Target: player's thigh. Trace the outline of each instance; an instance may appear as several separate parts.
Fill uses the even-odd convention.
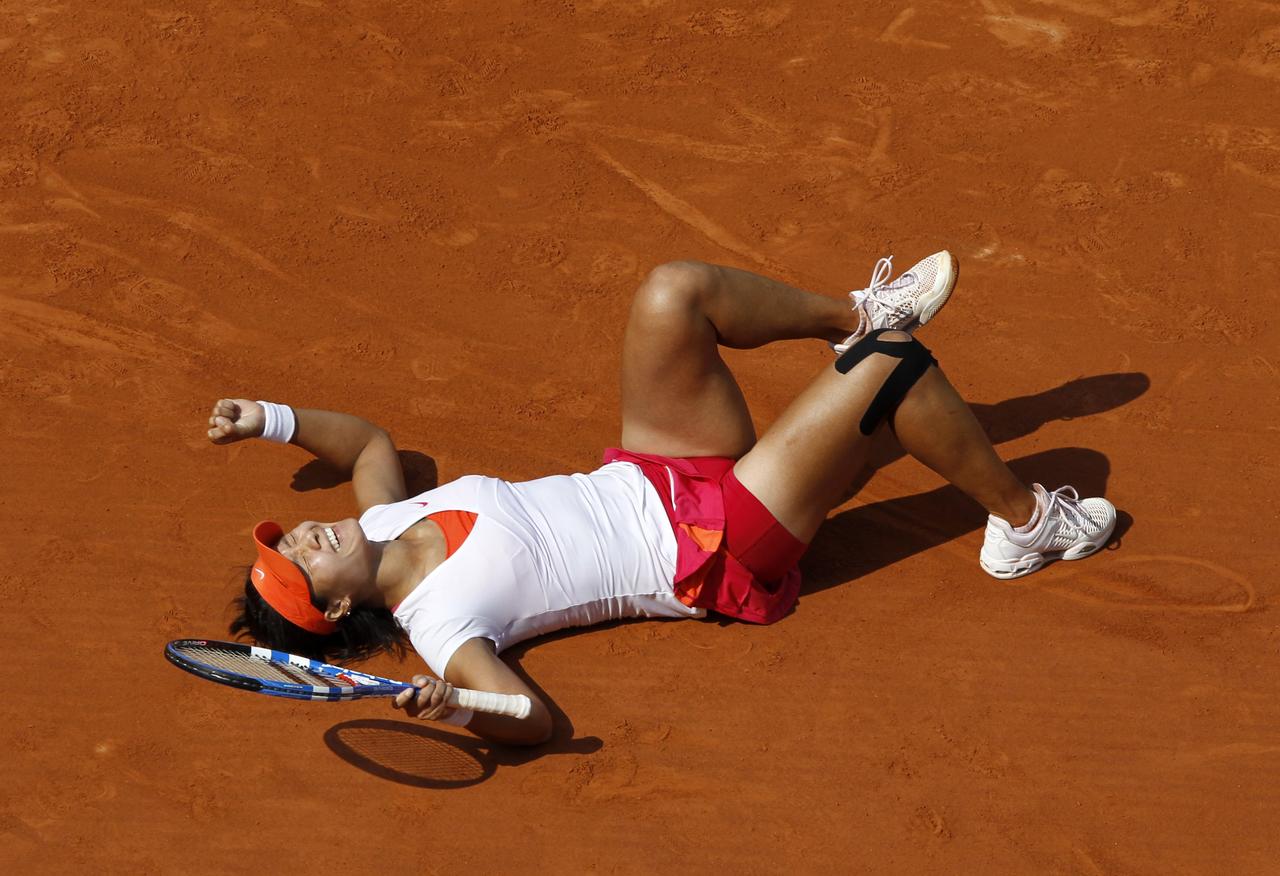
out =
[[[701,265],[678,263],[654,269],[634,297],[623,347],[622,378],[622,447],[635,452],[675,456],[723,456],[737,458],[749,450],[755,442],[755,432],[743,393],[720,356],[715,329],[704,313],[705,278]]]
[[[861,433],[861,421],[872,401],[900,360],[875,352],[845,375],[827,367],[805,390],[734,467],[735,475],[795,537],[809,542],[831,508],[847,498],[847,487],[868,462],[873,437]]]

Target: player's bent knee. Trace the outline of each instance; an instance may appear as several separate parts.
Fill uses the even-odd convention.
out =
[[[873,353],[879,353],[899,360],[871,402],[860,423],[860,431],[865,435],[871,435],[881,422],[893,417],[904,398],[924,373],[938,363],[926,346],[904,331],[881,329],[869,333],[838,358],[834,367],[839,373],[846,374]]]
[[[667,262],[652,269],[637,291],[633,303],[633,310],[657,315],[687,313],[696,308],[705,292],[713,281],[713,268],[705,263],[690,261]]]

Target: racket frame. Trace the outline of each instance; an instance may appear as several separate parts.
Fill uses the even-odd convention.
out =
[[[169,642],[165,648],[165,657],[175,666],[199,677],[235,688],[287,699],[334,702],[373,697],[393,697],[405,690],[417,690],[414,685],[281,651],[243,643],[198,639],[183,639]],[[324,678],[332,678],[346,683],[325,686],[250,677],[205,661],[183,651],[194,647],[215,648],[266,661],[284,673],[289,665]],[[528,696],[491,693],[455,688],[449,704],[454,707],[524,718],[532,710]]]

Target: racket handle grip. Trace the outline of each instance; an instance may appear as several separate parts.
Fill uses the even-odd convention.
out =
[[[469,709],[474,711],[507,716],[519,719],[525,718],[530,714],[532,705],[529,697],[522,695],[513,695],[457,688],[453,691],[448,704],[455,708]]]

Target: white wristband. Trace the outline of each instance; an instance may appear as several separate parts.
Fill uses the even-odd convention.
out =
[[[466,727],[474,717],[475,713],[472,709],[455,709],[450,715],[438,721],[442,723],[460,727]]]
[[[265,421],[263,432],[260,437],[265,440],[280,443],[288,443],[294,435],[296,428],[296,416],[289,406],[258,400],[264,411]]]

